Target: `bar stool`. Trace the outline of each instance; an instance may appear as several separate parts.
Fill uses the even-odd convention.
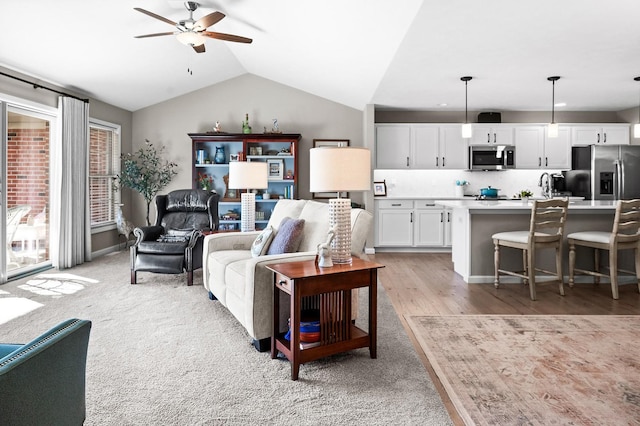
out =
[[[562,254],[563,236],[567,213],[568,199],[534,200],[531,213],[530,227],[528,231],[521,231],[501,232],[492,235],[495,249],[494,253],[495,273],[494,287],[499,288],[500,274],[514,276],[522,278],[524,283],[529,285],[531,300],[536,300],[536,278],[534,274],[538,271],[555,276],[559,282],[559,293],[564,296],[564,287],[562,265]],[[508,247],[522,250],[523,266],[523,271],[512,271],[500,269],[500,247]],[[556,256],[556,272],[536,268],[536,250],[554,247]]]
[[[612,232],[594,231],[588,231],[571,233],[567,237],[569,248],[569,286],[573,288],[575,272],[593,276],[595,284],[599,284],[600,277],[608,277],[610,280],[613,299],[619,299],[618,282],[618,272],[634,275],[634,272],[618,268],[618,251],[633,248],[635,261],[635,274],[638,280],[638,289],[640,293],[640,199],[626,201],[620,199],[617,203]],[[576,259],[576,246],[594,248],[594,271],[575,268]],[[603,268],[609,270],[609,274],[600,273],[600,250],[609,250],[609,266]]]

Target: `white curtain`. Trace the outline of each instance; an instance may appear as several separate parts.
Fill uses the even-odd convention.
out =
[[[69,268],[91,260],[91,226],[89,200],[89,104],[71,97],[59,97],[60,121],[58,142],[52,145],[51,181],[52,194],[51,201],[51,230],[52,234],[51,255],[53,266],[60,269]]]

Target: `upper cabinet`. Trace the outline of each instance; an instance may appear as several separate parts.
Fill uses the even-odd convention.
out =
[[[494,124],[490,125],[482,124],[473,124],[472,129],[472,137],[469,142],[469,145],[514,145],[514,127],[509,125]]]
[[[400,124],[398,125],[380,125],[376,126],[376,167],[380,169],[410,169],[412,140],[411,127],[407,125]]]
[[[376,168],[381,169],[467,169],[467,143],[461,136],[460,125],[403,124],[381,124],[376,126]]]
[[[629,124],[585,124],[583,125],[574,125],[572,128],[572,146],[603,145],[628,145],[630,142],[630,128]]]
[[[548,138],[546,135],[546,125],[515,126],[516,166],[517,169],[562,169],[566,170],[571,168],[571,128],[564,126],[560,126],[559,130],[559,134],[557,138]]]

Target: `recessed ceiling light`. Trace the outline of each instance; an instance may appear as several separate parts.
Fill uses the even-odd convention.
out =
[[[558,107],[565,107],[567,104],[564,102],[559,102],[561,103],[557,103],[553,106]]]
[[[449,105],[446,103],[440,103],[436,105],[439,107],[445,107]]]

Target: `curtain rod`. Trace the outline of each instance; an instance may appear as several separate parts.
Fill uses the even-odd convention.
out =
[[[89,99],[77,97],[78,96],[73,95],[50,88],[41,85],[34,82],[29,81],[0,71],[0,75],[8,77],[33,86],[34,90],[39,88],[51,91],[61,95],[73,98],[84,102],[89,104]]]

